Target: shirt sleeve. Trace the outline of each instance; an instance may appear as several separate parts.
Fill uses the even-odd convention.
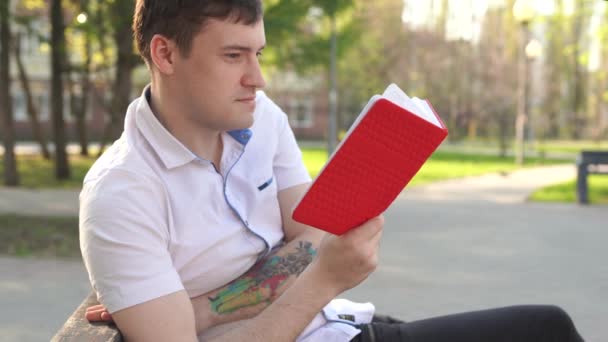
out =
[[[184,287],[174,266],[168,249],[169,243],[169,231],[167,225],[167,207],[163,189],[161,185],[149,179],[126,171],[111,170],[100,179],[85,183],[80,196],[80,247],[92,286],[97,293],[98,299],[111,313],[182,290]]]
[[[277,182],[277,190],[280,191],[287,188],[301,184],[310,182],[311,178],[303,162],[302,153],[297,143],[291,127],[289,126],[286,114],[281,112],[280,118],[281,118],[277,151],[274,157],[273,165],[273,169]]]

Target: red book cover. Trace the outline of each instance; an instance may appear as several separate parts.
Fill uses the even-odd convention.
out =
[[[313,183],[292,212],[294,220],[334,234],[340,235],[383,213],[407,185],[426,161],[447,136],[448,132],[445,126],[428,101],[415,100],[417,105],[412,106],[412,102],[402,102],[384,97],[375,96],[366,107]],[[425,105],[429,105],[417,114],[405,108],[420,109]],[[412,101],[399,89],[408,101]]]

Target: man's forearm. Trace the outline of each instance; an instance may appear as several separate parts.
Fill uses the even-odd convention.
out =
[[[215,290],[192,299],[196,320],[197,332],[199,333],[213,326],[254,317],[267,307],[287,289],[312,261],[318,247],[320,235],[316,232],[302,233],[267,257],[261,260],[246,273],[220,289]]]
[[[286,288],[283,294],[258,315],[244,322],[239,326],[209,340],[215,342],[234,341],[271,342],[294,341],[328,302],[341,292],[340,290],[331,286],[326,286],[325,279],[314,269],[316,262],[314,262],[290,287]]]

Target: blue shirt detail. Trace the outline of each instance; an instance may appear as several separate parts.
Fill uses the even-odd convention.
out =
[[[244,129],[242,130],[238,130],[228,131],[228,134],[234,138],[236,140],[243,145],[246,145],[252,137],[252,133],[251,129]]]

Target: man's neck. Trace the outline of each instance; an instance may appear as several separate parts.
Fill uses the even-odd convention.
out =
[[[153,83],[150,89],[150,95],[148,99],[152,111],[161,124],[180,142],[191,151],[199,157],[213,162],[215,166],[219,169],[223,148],[221,132],[212,130],[188,119],[184,113],[187,113],[188,108],[180,108],[179,101],[172,101],[175,97],[168,96],[165,90],[157,86]]]

